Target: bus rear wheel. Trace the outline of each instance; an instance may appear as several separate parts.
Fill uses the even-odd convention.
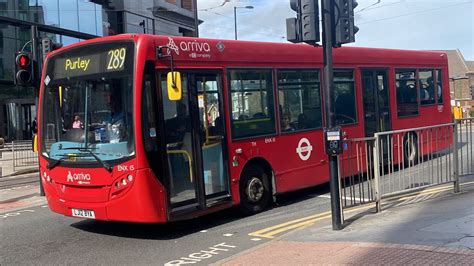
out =
[[[254,214],[265,210],[269,203],[271,198],[270,183],[268,179],[268,176],[260,166],[251,165],[246,167],[241,177],[240,182],[240,199],[241,197],[240,209],[243,214],[248,215]]]
[[[411,166],[417,164],[418,160],[418,148],[417,137],[415,133],[410,133],[405,136],[404,141],[404,155],[405,165],[407,166]]]

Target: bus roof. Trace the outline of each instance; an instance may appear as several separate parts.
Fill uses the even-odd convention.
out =
[[[97,42],[125,40],[133,40],[138,43],[145,42],[157,46],[167,46],[174,59],[178,63],[194,63],[198,62],[204,64],[234,64],[243,65],[280,64],[294,66],[310,64],[323,64],[323,48],[303,44],[226,40],[186,37],[150,35],[142,34],[123,34],[118,35],[98,38],[77,43],[61,48],[58,52],[74,47]],[[334,66],[354,65],[379,66],[389,65],[408,66],[447,66],[447,56],[445,52],[437,51],[425,51],[359,47],[345,46],[345,47],[333,49]]]

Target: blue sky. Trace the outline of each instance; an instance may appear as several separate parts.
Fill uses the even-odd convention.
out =
[[[459,49],[467,60],[474,60],[474,0],[358,0],[359,5],[356,9],[355,23],[360,29],[356,36],[356,46],[394,48],[421,50],[450,50]],[[286,31],[285,18],[295,17],[295,12],[290,9],[289,0],[197,0],[200,19],[204,21],[200,26],[200,37],[226,39],[234,39],[234,20],[233,7],[254,6],[254,9],[237,8],[238,40],[247,40],[281,42],[286,42]]]

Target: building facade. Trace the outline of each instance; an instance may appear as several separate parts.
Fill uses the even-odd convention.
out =
[[[8,140],[15,140],[30,139],[32,135],[32,122],[36,115],[36,102],[38,89],[33,87],[27,88],[14,86],[15,58],[15,53],[20,50],[31,51],[31,26],[38,26],[38,37],[47,37],[58,43],[66,45],[99,36],[106,36],[124,33],[142,33],[162,35],[187,36],[198,36],[197,28],[198,22],[197,17],[196,0],[0,0],[0,136]]]
[[[463,113],[463,117],[474,117],[474,61],[467,61],[459,50],[446,50],[448,57],[451,101],[452,106],[462,107]]]

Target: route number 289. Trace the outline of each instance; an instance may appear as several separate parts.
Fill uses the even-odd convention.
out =
[[[109,50],[108,53],[108,59],[107,70],[119,70],[123,69],[126,53],[126,49],[124,48],[117,48],[119,49]]]

